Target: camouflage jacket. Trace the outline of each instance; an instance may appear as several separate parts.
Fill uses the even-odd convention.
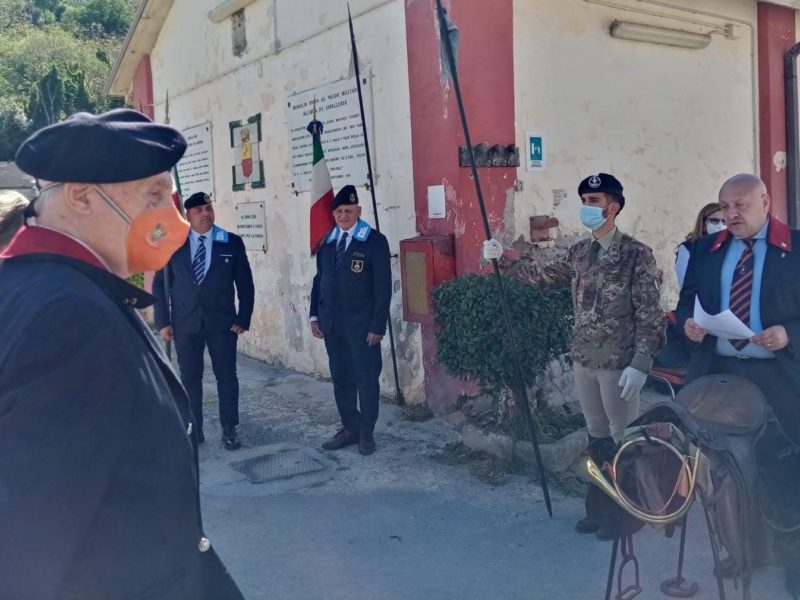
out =
[[[661,271],[657,268],[651,249],[633,238],[617,230],[609,249],[590,264],[589,252],[592,239],[583,240],[570,247],[566,256],[545,266],[539,265],[534,258],[524,258],[507,264],[504,272],[538,287],[558,287],[571,285],[574,314],[572,359],[586,367],[617,370],[632,366],[647,373],[652,365],[652,357],[665,341],[665,317],[660,305]]]

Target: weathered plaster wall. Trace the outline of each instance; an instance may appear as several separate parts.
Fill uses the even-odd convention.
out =
[[[483,222],[470,168],[459,166],[459,146],[466,143],[452,82],[442,80],[440,38],[435,0],[405,0],[406,11],[415,198],[417,210],[417,230],[424,235],[452,235],[454,240],[456,275],[479,271],[480,246],[485,237]],[[514,139],[514,95],[513,0],[492,0],[490,10],[485,0],[454,0],[445,3],[460,31],[459,78],[473,143],[510,144]],[[437,363],[435,325],[424,325],[422,330],[427,399],[434,410],[445,410],[454,404],[459,394],[465,391],[463,382],[448,377]],[[496,228],[502,225],[509,190],[513,185],[516,169],[507,167],[480,168],[480,179],[490,227]],[[432,185],[444,185],[446,198],[446,219],[428,219],[427,188]]]
[[[233,57],[230,19],[215,25],[205,17],[218,0],[176,0],[151,56],[157,120],[164,119],[165,97],[169,90],[171,124],[181,128],[212,121],[216,208],[218,224],[235,231],[235,202],[264,201],[267,206],[268,253],[249,253],[256,284],[256,306],[251,331],[240,340],[243,352],[308,373],[328,375],[328,365],[323,343],[311,336],[308,324],[309,293],[315,267],[308,253],[308,193],[297,195],[291,189],[291,169],[285,108],[288,96],[347,77],[351,56],[345,4],[318,0],[258,0],[246,8],[247,52],[240,58]],[[375,128],[373,144],[377,166],[377,193],[380,223],[393,253],[397,253],[399,240],[415,235],[407,61],[403,0],[355,0],[351,2],[362,69],[371,69]],[[266,189],[242,192],[231,192],[232,151],[229,140],[228,121],[243,119],[261,112],[263,137],[261,151],[265,163]],[[423,401],[419,327],[402,321],[399,262],[393,258],[395,294],[391,311],[398,345],[401,385],[408,401]],[[393,392],[388,337],[384,342],[383,390]],[[368,191],[361,189],[364,219],[374,223]]]
[[[584,176],[599,171],[612,172],[623,181],[627,202],[619,220],[620,227],[651,246],[665,275],[664,307],[673,307],[678,294],[674,268],[674,249],[691,228],[698,211],[706,202],[715,201],[719,185],[731,174],[758,169],[753,58],[753,31],[740,20],[755,26],[756,10],[753,0],[672,0],[668,2],[620,0],[598,3],[582,0],[514,0],[514,24],[517,142],[523,149],[525,130],[542,130],[545,134],[547,168],[544,172],[528,173],[523,165],[518,171],[525,191],[515,193],[513,223],[515,236],[529,235],[529,217],[536,214],[553,214],[560,220],[562,234],[582,233],[578,215],[577,185]],[[615,19],[699,32],[710,30],[702,22],[717,25],[734,24],[735,40],[716,34],[707,49],[693,50],[610,38],[609,25]],[[566,200],[555,206],[553,190],[566,190]],[[686,10],[671,9],[665,5],[682,5]],[[719,13],[719,19],[699,12]]]

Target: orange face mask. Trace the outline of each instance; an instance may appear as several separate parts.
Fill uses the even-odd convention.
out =
[[[128,269],[131,273],[160,270],[164,267],[175,252],[183,245],[189,233],[190,225],[172,205],[146,211],[132,220],[116,204],[113,200],[99,188],[94,187],[104,199],[129,225],[127,237],[127,259]]]

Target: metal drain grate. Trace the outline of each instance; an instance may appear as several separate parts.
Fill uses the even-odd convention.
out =
[[[259,456],[231,464],[231,467],[245,475],[251,483],[256,484],[291,478],[296,476],[314,473],[325,470],[326,466],[305,452],[296,450],[288,450]]]

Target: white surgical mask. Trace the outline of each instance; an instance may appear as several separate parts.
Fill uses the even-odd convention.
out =
[[[706,226],[706,230],[708,234],[716,234],[723,230],[728,229],[727,228],[724,222],[718,222],[716,223],[712,222],[708,222]]]

